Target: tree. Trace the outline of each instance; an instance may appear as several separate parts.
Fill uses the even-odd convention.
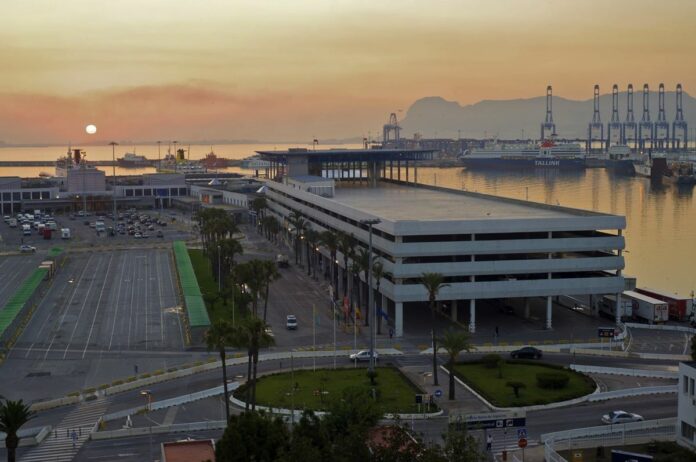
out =
[[[437,365],[437,349],[435,317],[435,303],[440,289],[449,285],[443,283],[444,279],[443,275],[440,273],[431,273],[423,273],[421,277],[421,282],[428,292],[429,304],[431,315],[431,336],[432,340],[433,356],[432,360],[433,364],[433,377],[435,387],[439,384],[438,380]]]
[[[344,291],[344,297],[348,296],[348,291],[349,269],[348,260],[353,257],[355,243],[355,239],[353,235],[342,232],[338,232],[338,250],[343,254],[344,268],[345,278]]]
[[[30,410],[30,407],[21,400],[17,401],[7,400],[0,404],[0,432],[6,433],[5,444],[7,451],[7,462],[15,462],[16,458],[16,452],[19,442],[19,438],[17,434],[20,428],[35,416],[35,412]]]
[[[216,444],[215,453],[217,462],[244,462],[248,461],[265,462],[276,461],[289,448],[290,438],[288,427],[282,419],[262,412],[244,412],[239,415],[232,415],[221,439]]]
[[[443,348],[447,351],[448,355],[449,383],[449,400],[455,400],[455,376],[454,369],[457,358],[462,351],[468,352],[475,349],[471,343],[469,333],[462,330],[448,329],[440,340]]]
[[[508,381],[507,383],[506,381],[506,386],[512,388],[515,395],[515,397],[519,398],[519,391],[522,389],[526,388],[526,386],[524,382],[518,381]]]
[[[268,325],[261,319],[253,315],[242,321],[240,325],[240,342],[247,348],[249,363],[248,372],[246,410],[250,407],[252,411],[256,409],[256,382],[258,361],[258,357],[260,349],[275,345],[274,339],[268,332]]]
[[[230,418],[229,405],[229,396],[227,380],[226,361],[226,352],[225,348],[228,346],[234,346],[238,341],[238,332],[228,320],[220,319],[213,323],[206,333],[205,338],[208,349],[210,351],[214,350],[218,352],[222,363],[222,373],[224,393],[226,416],[228,422]]]
[[[237,283],[246,285],[246,288],[250,294],[252,299],[252,311],[254,316],[258,316],[258,299],[261,292],[264,288],[266,279],[265,278],[266,270],[264,260],[254,259],[238,265],[234,268],[234,278]]]
[[[359,304],[365,307],[364,318],[364,326],[369,326],[369,315],[371,307],[369,306],[369,286],[365,292],[366,297],[364,297],[363,296],[361,274],[364,275],[365,281],[365,285],[367,285],[370,257],[368,249],[360,246],[355,254],[355,261],[354,265],[357,271],[357,279],[359,287]],[[366,302],[364,298],[368,298]]]
[[[250,207],[256,214],[257,223],[263,226],[264,211],[267,207],[267,202],[265,197],[256,197],[251,201]]]
[[[442,454],[446,462],[482,462],[488,459],[487,455],[483,453],[480,445],[477,439],[472,436],[465,431],[451,431],[444,435],[444,446],[442,450]]]
[[[315,258],[316,252],[316,246],[318,245],[319,239],[320,234],[316,231],[310,227],[307,227],[304,235],[307,248],[307,254],[308,270],[307,275],[310,276],[313,269],[315,277],[316,275]]]
[[[218,277],[222,278],[223,281],[227,279],[233,268],[235,263],[235,256],[241,255],[243,252],[243,247],[241,243],[238,239],[231,237],[227,237],[220,240],[217,245],[219,245],[221,273]],[[214,262],[213,264],[214,268],[218,262]],[[217,246],[215,250],[217,253]]]
[[[263,319],[265,323],[267,316],[267,308],[268,304],[270,283],[280,278],[280,274],[278,271],[277,266],[275,262],[271,260],[264,260],[263,265],[264,273],[263,271],[264,289],[264,306]]]
[[[301,259],[300,238],[302,234],[305,229],[307,223],[302,214],[298,211],[294,211],[289,215],[288,220],[293,227],[295,236],[294,243],[295,255],[296,261],[298,265]]]
[[[334,288],[334,300],[338,295],[338,286],[336,266],[336,259],[339,242],[339,236],[335,231],[327,230],[320,234],[320,241],[322,245],[326,247],[329,252],[330,258],[330,272],[331,284]]]
[[[381,280],[385,273],[383,263],[379,259],[375,259],[373,263],[373,269],[372,267],[373,277],[376,285],[375,290],[375,297],[377,313],[377,334],[381,335],[382,314],[383,308],[381,302],[380,290]]]

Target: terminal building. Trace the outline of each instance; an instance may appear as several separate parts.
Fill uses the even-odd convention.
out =
[[[333,230],[352,234],[360,245],[367,248],[369,236],[366,221],[380,220],[373,228],[373,253],[384,264],[385,275],[379,285],[383,309],[396,336],[403,336],[405,323],[422,318],[423,310],[427,310],[428,293],[421,283],[421,274],[428,272],[442,273],[446,285],[439,291],[438,302],[447,305],[452,320],[468,325],[470,332],[476,332],[477,309],[494,309],[494,301],[511,300],[524,306],[528,317],[530,299],[542,299],[546,304],[544,328],[553,328],[553,298],[561,295],[576,296],[619,294],[624,290],[623,260],[625,217],[418,184],[414,161],[429,159],[433,151],[388,149],[360,150],[296,150],[260,152],[261,157],[271,162],[264,187],[269,210],[288,226],[290,213],[300,212],[316,231]],[[330,257],[326,249],[320,249],[326,266]],[[338,252],[337,263],[343,272],[343,256]]]

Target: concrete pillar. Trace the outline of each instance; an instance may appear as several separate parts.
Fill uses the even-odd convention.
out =
[[[616,293],[616,308],[615,310],[616,314],[615,319],[615,323],[617,326],[621,324],[621,314],[622,316],[621,309],[621,293]],[[621,267],[617,271],[617,277],[621,278],[622,274]],[[621,259],[622,255],[622,249],[618,249],[618,255]],[[622,236],[622,231],[620,228],[618,231],[618,237]]]
[[[451,317],[452,321],[457,322],[458,318],[458,306],[457,304],[458,300],[452,300],[451,303]]]
[[[524,300],[524,317],[525,319],[529,319],[530,317],[530,303],[529,298],[525,297]]]
[[[546,329],[552,329],[552,297],[547,295],[546,321]]]
[[[471,333],[475,333],[476,329],[475,313],[476,305],[476,300],[471,298],[470,303],[470,313],[469,328],[469,332]]]
[[[395,302],[395,308],[394,331],[394,335],[397,337],[403,337],[403,302]]]

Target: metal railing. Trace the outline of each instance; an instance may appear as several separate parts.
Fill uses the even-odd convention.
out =
[[[589,402],[599,401],[617,398],[621,398],[646,395],[659,394],[663,394],[678,393],[678,385],[669,385],[667,386],[663,386],[641,387],[617,390],[592,394],[588,398]]]
[[[569,368],[578,372],[587,373],[606,374],[639,377],[661,378],[668,379],[678,379],[678,372],[674,371],[664,371],[640,369],[622,368],[571,364]]]

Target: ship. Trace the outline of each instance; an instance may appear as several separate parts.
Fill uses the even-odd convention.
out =
[[[636,171],[634,165],[641,160],[633,155],[630,147],[626,145],[611,145],[607,152],[607,158],[605,164],[606,168],[611,169],[614,173],[624,175],[633,175]]]
[[[118,166],[126,168],[132,168],[147,167],[152,165],[152,162],[144,156],[133,153],[126,153],[123,158],[118,158],[117,161]]]
[[[661,181],[663,177],[669,174],[669,167],[668,169],[666,158],[664,153],[653,154],[649,153],[647,156],[643,156],[640,160],[633,160],[633,166],[635,175],[648,178],[655,181]]]
[[[246,158],[241,161],[241,168],[244,169],[258,170],[263,169],[270,168],[271,164],[270,162],[262,159],[259,155],[255,155]]]
[[[545,140],[539,145],[530,144],[526,145],[501,145],[494,143],[483,148],[467,150],[458,158],[467,168],[476,169],[544,169],[576,170],[585,168],[585,154],[580,145],[576,143],[557,143],[553,140]]]
[[[198,162],[186,160],[184,155],[185,153],[184,149],[178,149],[176,157],[169,152],[159,164],[156,172],[163,173],[207,173],[205,166]]]
[[[200,160],[200,164],[209,170],[213,170],[226,168],[228,165],[228,160],[224,158],[217,157],[211,147],[211,150],[204,158]]]
[[[57,159],[55,169],[55,176],[60,177],[67,178],[69,171],[76,168],[87,168],[91,169],[95,168],[87,163],[85,157],[85,152],[78,148],[75,149],[69,148],[67,154]]]
[[[672,182],[678,185],[691,185],[696,184],[696,174],[694,166],[694,163],[685,161],[677,161],[669,164],[669,169],[667,173],[667,178]]]

